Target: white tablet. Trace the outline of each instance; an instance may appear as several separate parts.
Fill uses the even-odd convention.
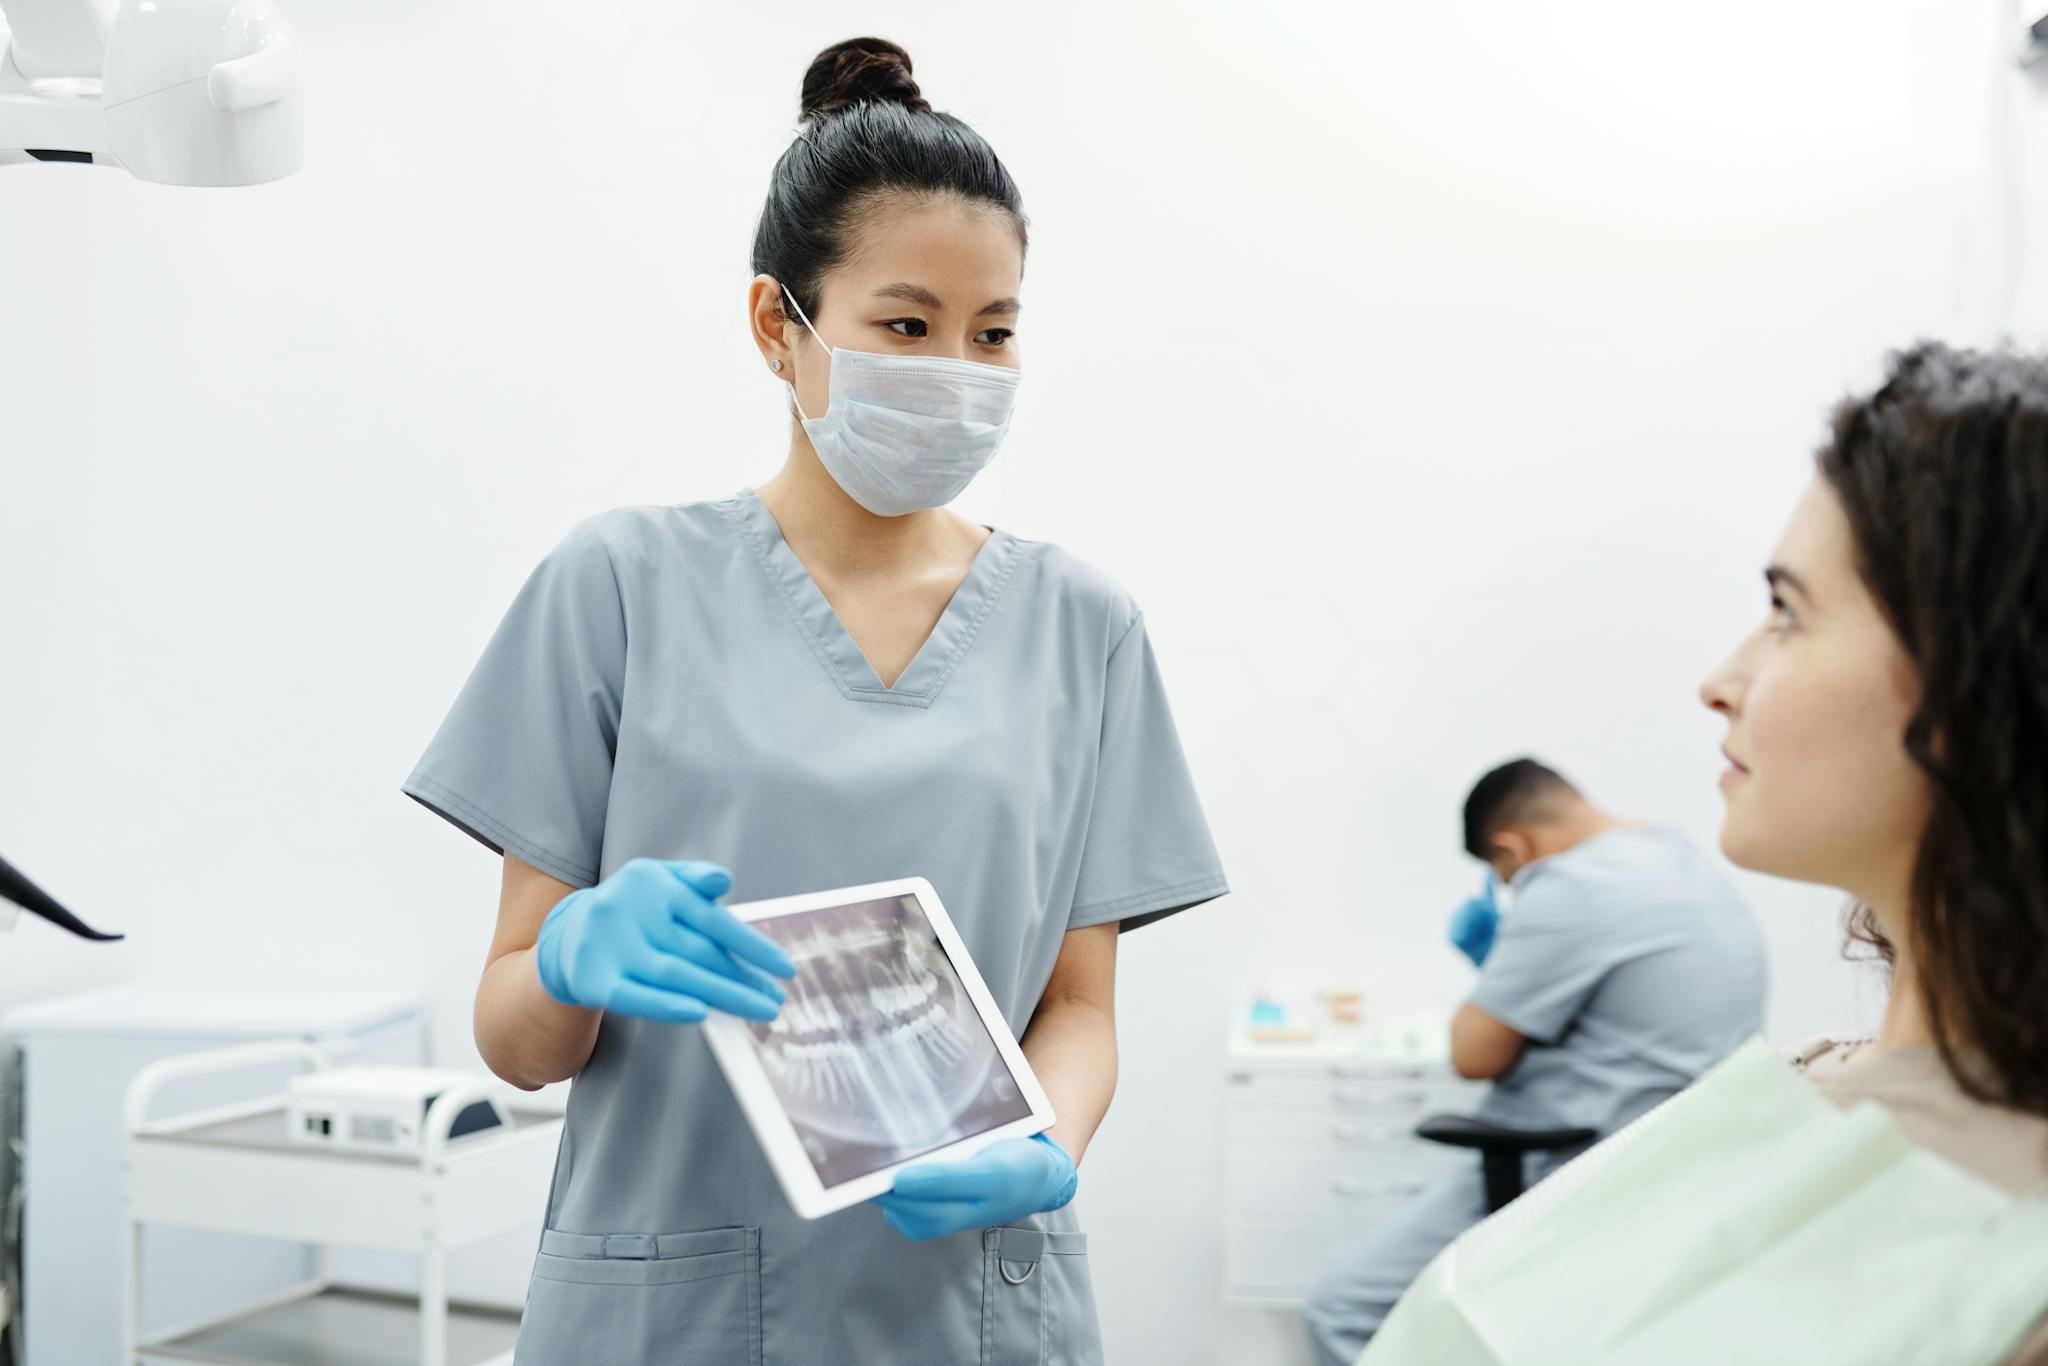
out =
[[[778,943],[798,966],[778,1019],[763,1024],[715,1012],[701,1027],[794,1210],[813,1219],[891,1190],[897,1169],[917,1161],[960,1159],[1003,1137],[1034,1135],[1055,1123],[1052,1108],[930,884],[919,877],[732,906],[732,912]]]

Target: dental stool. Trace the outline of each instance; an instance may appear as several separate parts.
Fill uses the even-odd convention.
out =
[[[1596,1130],[1584,1128],[1529,1130],[1509,1128],[1461,1115],[1436,1115],[1422,1121],[1415,1131],[1417,1137],[1432,1142],[1478,1150],[1481,1158],[1487,1211],[1491,1215],[1522,1194],[1526,1188],[1525,1155],[1534,1152],[1548,1152],[1583,1147],[1599,1136]]]

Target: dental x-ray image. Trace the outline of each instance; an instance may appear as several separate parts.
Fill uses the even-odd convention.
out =
[[[798,965],[788,1001],[775,1021],[748,1026],[764,1070],[823,1185],[834,1185],[1030,1115],[1030,1111],[916,897],[904,895],[765,919],[755,926],[777,941]]]

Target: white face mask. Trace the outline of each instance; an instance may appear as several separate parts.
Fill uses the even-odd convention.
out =
[[[829,347],[787,288],[790,305],[831,357],[827,411],[816,420],[804,416],[792,390],[792,404],[824,466],[849,497],[877,516],[897,516],[950,503],[994,457],[1011,422],[1020,375],[1015,369],[943,357],[896,356]]]

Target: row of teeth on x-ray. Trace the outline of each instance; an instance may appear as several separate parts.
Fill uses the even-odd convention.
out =
[[[803,1096],[829,1106],[865,1106],[881,1099],[876,1092],[925,1094],[946,1089],[937,1080],[965,1059],[969,1046],[950,1008],[942,980],[916,959],[896,934],[841,941],[838,950],[805,959],[796,990],[774,1030],[786,1080]]]
[[[862,1083],[863,1074],[871,1066],[896,1067],[914,1064],[934,1073],[957,1064],[965,1054],[960,1034],[943,1006],[935,1004],[922,1013],[896,1021],[880,1036],[888,1052],[869,1052],[864,1063],[857,1061],[861,1047],[843,1036],[784,1044],[782,1055],[792,1080],[804,1092],[826,1103],[847,1103],[870,1100],[870,1089]]]

